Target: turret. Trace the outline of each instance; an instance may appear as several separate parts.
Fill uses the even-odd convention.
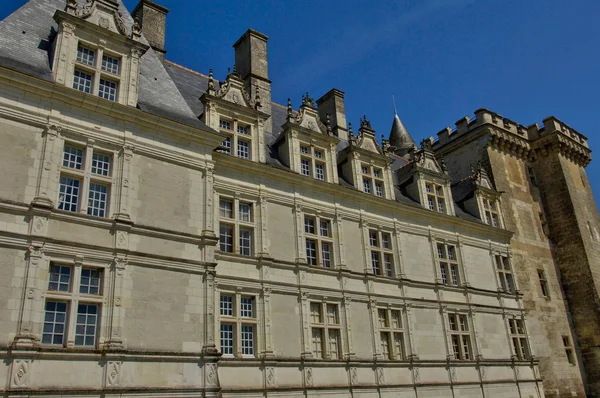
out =
[[[389,138],[389,142],[395,153],[400,156],[404,156],[408,154],[412,148],[414,148],[416,144],[414,140],[409,133],[398,116],[396,110],[395,111],[394,119]]]

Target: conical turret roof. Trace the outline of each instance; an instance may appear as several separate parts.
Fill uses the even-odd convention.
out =
[[[396,153],[402,156],[409,152],[416,144],[414,140],[409,133],[395,111],[394,119],[392,127],[390,134],[389,141],[391,146],[396,148]]]

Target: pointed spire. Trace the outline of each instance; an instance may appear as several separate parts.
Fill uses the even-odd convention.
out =
[[[288,98],[287,109],[287,120],[289,121],[291,120],[293,116],[293,112],[292,107],[291,100],[292,99]]]
[[[409,133],[398,116],[396,110],[395,103],[394,106],[394,119],[389,138],[389,142],[391,146],[396,148],[395,152],[400,156],[403,156],[409,153],[410,151],[416,144],[414,140]]]

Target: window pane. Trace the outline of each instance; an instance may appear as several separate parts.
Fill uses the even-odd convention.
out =
[[[230,121],[222,120],[220,120],[219,125],[219,127],[223,129],[230,130],[232,129],[232,126]]]
[[[99,313],[99,309],[98,305],[86,304],[79,304],[78,306],[76,328],[75,341],[75,345],[94,346],[96,343],[96,336]]]
[[[93,153],[92,160],[92,170],[91,168],[92,173],[104,176],[110,176],[110,169],[111,157],[103,154]]]
[[[77,61],[87,65],[89,65],[93,66],[95,62],[95,51],[88,48],[82,46],[78,46],[77,53]]]
[[[220,336],[221,352],[225,355],[233,355],[233,341],[234,343],[233,324],[223,324],[222,322],[220,329]]]
[[[45,307],[45,318],[42,339],[42,344],[52,344],[63,345],[66,327],[67,317],[67,303],[61,302],[47,301]]]
[[[51,264],[49,271],[49,280],[48,291],[55,291],[68,292],[70,291],[71,273],[72,268],[68,266],[57,265]]]
[[[60,180],[59,193],[59,204],[58,209],[63,210],[74,212],[77,212],[78,208],[79,194],[80,184],[80,180],[68,177],[61,176]]]
[[[327,304],[327,321],[329,325],[334,325],[339,324],[338,312],[338,308],[337,305],[333,304]]]
[[[242,353],[244,355],[254,355],[254,327],[251,325],[243,325],[241,333]]]
[[[99,93],[98,95],[102,98],[112,101],[116,101],[117,91],[117,83],[104,79],[100,79],[99,89]]]
[[[249,159],[250,157],[250,145],[248,141],[238,140],[238,157],[245,159]]]
[[[365,193],[371,193],[371,180],[369,179],[363,179],[363,189]]]
[[[383,355],[385,359],[393,359],[391,355],[390,356],[389,343],[389,332],[382,332],[380,333],[381,345],[382,355]]]
[[[457,286],[458,286],[459,282],[458,281],[458,270],[456,265],[450,265],[450,268],[452,285]]]
[[[237,132],[241,134],[248,135],[249,135],[249,127],[238,124],[237,128]]]
[[[378,315],[379,327],[382,328],[386,328],[390,325],[388,323],[387,310],[383,309],[378,309]]]
[[[233,218],[233,202],[228,200],[223,200],[222,198],[219,202],[219,211],[220,217]]]
[[[115,58],[105,55],[103,55],[102,62],[102,70],[110,73],[117,74],[119,73],[119,63],[120,63],[119,59]]]
[[[379,275],[381,271],[380,266],[380,256],[379,252],[376,252],[372,251],[371,254],[372,270],[373,274],[378,275]]]
[[[395,359],[400,359],[400,360],[404,359],[404,349],[403,334],[401,333],[395,333],[393,334],[394,338],[394,350],[397,358]]]
[[[326,237],[330,237],[330,222],[326,220],[321,220],[320,223],[320,235]]]
[[[375,247],[379,247],[378,240],[378,235],[377,231],[371,230],[369,232],[369,242],[371,246]]]
[[[316,241],[307,238],[306,243],[306,249],[307,263],[310,265],[317,265],[317,258]]]
[[[252,297],[242,297],[241,300],[240,316],[243,317],[249,318],[253,318],[254,316],[254,298]]]
[[[383,195],[383,191],[382,184],[377,182],[376,184],[375,182],[375,192],[376,196],[382,197]]]
[[[428,202],[428,206],[429,210],[434,211],[435,209],[435,201],[434,197],[430,196],[427,197]]]
[[[240,248],[240,254],[246,256],[251,256],[252,254],[252,230],[246,229],[242,229],[241,227],[240,232],[239,242]]]
[[[239,217],[240,221],[248,222],[252,222],[251,215],[251,204],[247,203],[240,203],[239,206]]]
[[[315,177],[320,180],[324,180],[325,173],[324,172],[324,165],[320,163],[316,163],[315,166]]]
[[[309,154],[310,151],[308,146],[301,145],[300,148],[300,152],[304,154]]]
[[[401,320],[400,313],[401,312],[397,310],[393,310],[391,311],[392,319],[392,327],[396,329],[400,329],[402,325]]]
[[[106,217],[106,212],[108,191],[108,187],[104,185],[94,183],[90,183],[89,189],[88,202],[87,214],[100,217]]]
[[[332,359],[339,359],[340,357],[340,349],[339,351],[340,343],[339,330],[331,330],[331,328],[328,332],[329,342],[329,354]]]
[[[447,284],[448,282],[447,268],[447,264],[445,263],[440,263],[440,271],[441,279],[443,284]]]
[[[301,173],[306,176],[310,176],[311,174],[310,165],[310,161],[306,159],[301,159]]]
[[[95,269],[83,268],[81,273],[80,290],[79,290],[81,294],[89,294],[96,295],[100,294],[100,290],[101,276],[102,274],[100,270]]]
[[[319,303],[310,303],[311,318],[311,322],[314,323],[322,323],[321,312],[321,304]]]
[[[231,139],[232,138],[228,137],[221,143],[221,147],[223,148],[221,151],[226,154],[231,154]]]
[[[331,251],[330,244],[326,242],[322,242],[321,244],[322,250],[322,263],[323,267],[328,268],[332,267],[331,266]]]
[[[220,298],[220,315],[225,316],[233,316],[233,296],[225,295],[221,295]]]
[[[313,356],[316,358],[323,358],[323,340],[322,338],[323,330],[319,328],[313,328],[312,331],[312,336]]]
[[[79,170],[82,169],[83,154],[83,150],[69,145],[65,145],[63,151],[63,166]]]
[[[306,215],[304,219],[305,229],[305,233],[314,234],[315,234],[315,219],[311,217],[306,217]]]
[[[391,242],[390,235],[387,233],[382,233],[381,238],[382,236],[382,247],[385,249],[391,249]]]
[[[390,277],[394,276],[393,275],[393,256],[390,254],[384,254],[384,268],[385,276]]]
[[[222,252],[226,252],[233,253],[233,227],[228,225],[220,225],[220,249]]]

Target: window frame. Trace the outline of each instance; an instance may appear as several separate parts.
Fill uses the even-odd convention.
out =
[[[403,319],[404,312],[402,309],[387,307],[376,307],[376,314],[377,322],[376,333],[379,339],[379,347],[377,351],[384,360],[407,361],[407,350],[406,337],[408,332],[407,327],[407,322]],[[398,314],[398,326],[394,325],[393,319],[393,314]],[[387,340],[387,345],[388,349],[387,354],[383,348],[384,344],[384,333]],[[395,344],[397,335],[399,335],[400,343],[400,349]],[[384,324],[382,326],[382,313],[383,315]]]
[[[256,252],[256,201],[244,198],[234,197],[218,194],[217,199],[219,206],[216,211],[217,215],[219,230],[219,252],[223,254],[234,254],[246,257],[254,257]],[[231,232],[231,245],[222,239],[223,236],[227,236],[223,233],[224,228],[230,228]],[[247,205],[249,208],[249,220],[240,214],[246,214],[240,210],[242,205]],[[222,203],[230,203],[231,207],[224,213]],[[241,244],[249,239],[249,247]],[[242,236],[244,232],[249,232],[249,236]],[[224,250],[227,246],[231,246],[231,250]]]
[[[395,234],[391,231],[378,228],[369,227],[367,230],[368,242],[367,240],[368,253],[367,260],[369,263],[369,273],[373,275],[390,278],[394,278],[396,274],[396,262],[394,238]],[[387,237],[388,247],[384,246],[385,237]],[[388,267],[386,259],[392,259]],[[378,269],[376,269],[375,262],[378,261]]]
[[[444,185],[432,180],[424,180],[424,196],[426,201],[425,206],[428,210],[444,214],[448,214],[449,206],[448,200],[450,196],[447,194],[445,185]],[[442,204],[443,209],[440,211],[440,204]]]
[[[377,197],[386,198],[385,187],[385,168],[370,163],[360,162],[360,174],[362,182],[362,192],[373,195]]]
[[[456,360],[465,361],[474,361],[476,357],[474,350],[475,346],[474,341],[474,337],[472,333],[473,326],[471,320],[471,315],[463,312],[458,312],[448,312],[445,320],[448,332],[449,354],[451,356]],[[455,347],[455,338],[457,338],[459,344]],[[451,327],[454,323],[455,328]]]
[[[252,123],[246,122],[219,114],[216,125],[216,129],[227,137],[221,144],[220,150],[219,148],[218,151],[225,154],[234,156],[241,159],[253,161],[255,160],[255,139],[254,134],[256,130]],[[240,142],[245,144],[246,151],[243,151]],[[230,127],[225,127],[226,123]]]
[[[495,272],[497,277],[498,283],[498,289],[501,291],[509,294],[513,294],[517,292],[512,266],[509,256],[501,253],[495,253],[494,258]]]
[[[83,214],[95,217],[108,218],[112,217],[112,193],[114,184],[115,152],[97,146],[85,145],[75,141],[64,140],[62,148],[62,156],[60,161],[56,208],[62,211]],[[78,193],[77,200],[74,204],[66,201],[65,197],[72,196],[65,189],[63,193],[63,181],[68,179],[79,182],[77,187]],[[74,149],[80,152],[81,160],[78,167],[71,167],[66,159],[68,153],[67,148]],[[100,163],[105,164],[105,160],[99,161],[99,156],[108,159],[108,173],[95,173],[94,170],[104,171],[104,167],[97,167]],[[96,187],[104,187],[105,191],[98,191]],[[97,203],[104,203],[104,207],[98,207]]]
[[[481,213],[481,220],[486,224],[496,228],[501,228],[503,227],[501,219],[500,204],[499,199],[488,196],[483,195],[480,199]]]
[[[527,360],[531,358],[531,354],[527,335],[525,322],[522,318],[516,317],[512,317],[508,319],[509,325],[510,340],[514,358],[518,360]]]
[[[444,241],[436,241],[435,244],[436,263],[439,277],[439,283],[451,287],[459,287],[463,285],[463,273],[461,267],[461,262],[459,256],[459,244],[451,243]],[[454,255],[454,259],[451,259],[449,253],[449,248],[452,248]],[[452,272],[453,268],[456,271],[454,276]]]
[[[311,266],[319,266],[328,269],[335,269],[334,242],[334,223],[332,218],[304,213],[302,218],[304,226],[303,233],[303,237],[306,259],[307,264]],[[314,243],[315,257],[313,262],[311,256],[309,256],[309,242]],[[323,227],[322,223],[326,223],[328,226],[328,234],[323,236]],[[329,259],[326,259],[324,249],[325,245],[329,245]],[[312,221],[312,233],[311,231],[306,221]],[[326,265],[328,260],[329,265]],[[312,247],[310,249],[312,252]]]
[[[341,310],[342,306],[338,302],[309,300],[308,302],[309,336],[309,343],[310,351],[314,359],[331,360],[343,360],[344,356],[344,347],[342,333],[342,323]],[[320,331],[321,349],[321,355],[317,355],[314,344],[315,342],[314,331]],[[332,356],[331,342],[330,338],[332,334],[337,336],[336,340],[337,348],[337,356]],[[332,323],[329,318],[328,308],[334,308],[337,319],[337,323]],[[318,323],[314,318],[313,308],[320,308],[320,317]]]
[[[75,51],[74,66],[71,73],[72,81],[70,87],[76,90],[86,93],[94,95],[112,102],[122,103],[122,89],[121,91],[122,82],[123,62],[124,56],[111,51],[82,39],[78,39]],[[91,83],[89,92],[75,87],[75,72],[91,75]],[[102,95],[100,89],[102,80],[109,82],[115,85],[114,99],[110,99]],[[106,57],[118,62],[118,69],[116,73],[104,67],[104,58]],[[86,62],[79,58],[80,48],[94,53],[94,58],[92,62]]]
[[[329,182],[330,178],[327,168],[327,157],[328,151],[323,147],[302,141],[298,141],[299,165],[299,173],[304,176],[310,177],[322,181]],[[318,172],[317,165],[321,165],[321,172]],[[318,177],[322,174],[322,178]]]
[[[537,269],[537,272],[540,290],[541,293],[543,298],[549,299],[551,298],[548,280],[544,269]]]
[[[95,264],[72,263],[51,259],[47,264],[48,275],[44,299],[43,311],[41,311],[42,321],[42,329],[40,333],[40,344],[43,346],[68,348],[73,347],[92,350],[98,349],[104,338],[103,331],[103,324],[105,295],[108,291],[108,273],[105,267]],[[49,303],[61,303],[65,304],[64,320],[63,324],[62,339],[61,343],[45,342],[48,335],[47,328],[48,323],[47,318]],[[89,325],[86,318],[83,335],[80,332],[79,315],[84,314],[80,312],[82,306],[96,307],[96,314],[84,313],[95,317],[93,340],[93,344],[85,344]],[[68,290],[57,290],[51,289],[53,271],[53,267],[59,267],[70,270]],[[98,272],[97,282],[98,294],[82,292],[83,271]],[[84,344],[78,344],[78,340],[82,335]],[[54,336],[54,327],[50,336]],[[93,285],[87,284],[88,287]]]
[[[254,358],[258,357],[259,349],[259,299],[258,294],[251,292],[247,292],[227,290],[221,290],[214,296],[218,303],[217,308],[219,308],[217,319],[216,327],[218,339],[218,347],[224,358]],[[221,333],[223,329],[223,325],[232,325],[232,353],[223,353],[223,336]],[[244,353],[244,341],[248,341],[244,336],[244,327],[248,326],[252,327],[252,354]],[[244,306],[243,299],[250,299],[252,303],[252,316],[243,316]],[[223,314],[223,297],[231,297],[231,315]]]

